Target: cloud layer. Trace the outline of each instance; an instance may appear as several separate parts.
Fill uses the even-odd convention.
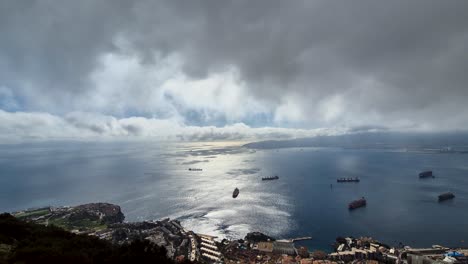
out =
[[[77,112],[70,113],[62,117],[47,113],[33,112],[17,112],[13,113],[0,110],[0,143],[12,143],[28,141],[55,140],[134,140],[183,141],[246,141],[272,139],[286,139],[318,136],[319,135],[340,135],[348,132],[346,128],[336,129],[297,129],[268,127],[252,128],[242,123],[237,123],[221,127],[209,126],[189,126],[170,119],[158,119],[139,117],[121,118],[93,113]]]
[[[397,130],[468,130],[468,74],[468,1],[406,0],[378,2],[370,0],[339,2],[325,0],[311,1],[155,1],[18,1],[0,2],[0,107],[3,118],[22,118],[14,121],[19,127],[26,120],[62,127],[74,137],[75,128],[84,129],[90,134],[107,133],[119,135],[153,135],[147,127],[163,126],[172,131],[188,129],[210,130],[212,126],[241,131],[240,123],[247,127],[290,127],[307,129],[332,128],[386,127]],[[87,113],[88,122],[76,117],[76,112]],[[60,133],[47,130],[42,135]],[[36,135],[39,131],[29,131],[27,135]],[[92,124],[98,118],[99,125]],[[137,123],[146,125],[131,127]]]

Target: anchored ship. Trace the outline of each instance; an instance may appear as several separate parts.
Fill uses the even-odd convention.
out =
[[[434,177],[433,173],[431,172],[433,171],[426,171],[419,173],[419,178],[425,178]]]
[[[356,177],[357,178],[341,178],[337,179],[337,182],[360,182],[360,179]]]
[[[271,180],[278,180],[279,178],[279,176],[275,175],[276,176],[264,177],[263,176],[262,181]]]
[[[445,193],[444,193],[438,196],[438,198],[439,202],[452,199],[456,197],[455,196],[453,193],[449,192]]]
[[[237,188],[236,187],[233,193],[232,197],[235,198],[239,195],[239,189]]]
[[[350,211],[351,210],[355,209],[366,206],[366,201],[364,197],[360,198],[362,199],[356,200],[350,203],[348,207]]]

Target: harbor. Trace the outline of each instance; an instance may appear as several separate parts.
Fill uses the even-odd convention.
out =
[[[45,224],[44,219],[62,219],[61,223],[74,233],[91,236],[117,244],[122,244],[141,239],[145,239],[165,249],[167,253],[167,257],[179,263],[188,260],[194,262],[206,264],[239,264],[243,263],[268,264],[314,264],[363,263],[414,264],[418,263],[429,264],[450,263],[459,264],[468,263],[468,249],[461,247],[451,247],[436,245],[429,247],[414,247],[400,243],[396,245],[391,245],[369,237],[337,237],[334,242],[330,241],[330,248],[328,252],[300,245],[302,241],[313,240],[311,236],[305,236],[287,239],[276,239],[260,232],[251,232],[242,237],[228,239],[195,232],[185,227],[177,220],[172,220],[168,218],[141,222],[123,222],[124,216],[118,205],[100,203],[83,205],[52,208],[43,208],[20,211],[12,214],[22,220],[41,225]],[[71,212],[80,212],[81,223],[85,223],[100,216],[110,220],[109,225],[97,227],[85,225],[75,226],[76,222],[69,217]]]
[[[467,177],[465,171],[451,168],[465,166],[466,154],[421,154],[359,150],[335,151],[313,151],[306,148],[301,152],[295,150],[267,151],[262,154],[267,162],[256,161],[258,153],[219,155],[208,162],[186,166],[180,164],[194,160],[204,160],[199,155],[185,158],[175,162],[173,157],[160,159],[156,165],[148,157],[157,156],[159,152],[142,153],[126,165],[129,169],[142,172],[134,177],[128,177],[128,170],[115,170],[115,179],[126,179],[123,185],[109,181],[98,173],[83,178],[79,172],[95,169],[79,165],[76,171],[53,170],[54,163],[50,163],[49,177],[39,178],[51,183],[61,173],[70,173],[70,177],[80,179],[81,192],[92,200],[100,199],[86,190],[99,189],[104,197],[114,197],[119,201],[125,201],[122,205],[127,213],[128,221],[138,221],[148,216],[162,217],[180,215],[183,223],[190,229],[220,237],[243,236],[243,230],[259,230],[283,238],[299,237],[306,234],[315,238],[299,243],[313,249],[327,249],[329,243],[335,239],[335,231],[344,234],[360,234],[364,223],[369,223],[367,234],[392,243],[401,241],[419,247],[427,246],[434,241],[447,245],[456,245],[462,240],[468,241],[464,209],[468,192],[456,185]],[[50,203],[57,204],[66,199],[77,183],[69,186],[66,181],[59,190],[37,186],[37,191],[58,195],[59,200]],[[441,224],[460,227],[455,231],[429,233],[425,232],[428,226],[436,226]],[[368,205],[352,210],[348,209],[349,203],[364,196]],[[437,178],[419,181],[419,173],[430,169]],[[360,166],[343,169],[338,166],[340,160],[347,161],[351,159]],[[359,177],[360,183],[337,183],[335,179]],[[119,164],[120,160],[103,155],[102,164]],[[450,191],[457,197],[439,202],[438,196]],[[141,186],[141,192],[123,194],[128,186]],[[36,206],[9,202],[3,204],[16,208]],[[261,177],[270,177],[278,174],[280,180],[262,181]],[[26,161],[22,165],[29,172],[35,170]],[[236,198],[231,197],[236,187],[240,190]],[[162,203],[162,197],[178,203]],[[188,171],[189,168],[199,168],[203,171]],[[225,162],[232,160],[236,161],[228,167]],[[5,188],[4,194],[15,195]],[[396,218],[402,225],[395,225]],[[120,155],[126,152],[115,151]],[[24,192],[29,198],[30,193]]]
[[[367,200],[363,197],[357,200],[354,200],[348,204],[348,210],[354,210],[363,207],[367,206]],[[356,177],[344,177],[336,179],[337,183],[356,183],[360,182],[360,178]],[[451,200],[455,198],[454,194],[450,192],[446,192],[439,195],[438,197],[438,201],[441,202],[448,200]],[[433,172],[430,170],[418,173],[418,178],[425,178],[434,177]],[[268,176],[260,178],[263,181],[271,181],[280,179],[278,175]],[[240,192],[239,188],[236,187],[232,194],[232,198],[237,198]],[[198,168],[189,168],[188,171],[201,171],[204,169]],[[333,189],[333,184],[330,184],[330,189],[334,190]],[[308,240],[307,238],[302,240]]]

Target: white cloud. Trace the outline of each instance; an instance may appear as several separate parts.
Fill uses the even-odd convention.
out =
[[[172,116],[177,115],[177,112],[170,103],[165,100],[164,96],[164,92],[160,87],[168,80],[176,78],[180,73],[179,68],[179,64],[177,56],[172,56],[159,60],[156,64],[144,65],[137,57],[130,54],[123,54],[107,53],[99,57],[97,66],[89,76],[90,85],[95,88],[84,97],[78,98],[76,108],[91,111],[104,112],[124,115],[130,111],[136,111],[146,113],[159,113],[166,116]]]
[[[343,115],[343,111],[344,111],[343,107],[344,103],[342,96],[338,95],[328,97],[321,102],[319,104],[319,112],[321,117],[322,115],[322,119],[329,123],[336,122],[337,119]]]
[[[229,69],[223,72],[210,74],[206,79],[196,80],[190,79],[182,75],[178,78],[171,79],[166,81],[161,88],[179,107],[184,108],[179,110],[193,109],[205,113],[205,117],[206,121],[211,121],[211,115],[221,114],[225,117],[228,123],[237,122],[244,119],[249,115],[254,115],[260,113],[267,113],[269,110],[262,102],[253,98],[247,91],[245,85],[240,79],[235,69]]]
[[[178,123],[202,125],[230,125],[243,122],[255,126],[264,125],[308,128],[371,126],[398,128],[450,129],[455,130],[468,129],[466,55],[468,45],[466,1],[395,1],[336,4],[332,1],[318,0],[311,4],[296,2],[285,5],[280,1],[224,1],[218,4],[194,1],[85,1],[38,1],[25,5],[20,1],[0,1],[0,21],[9,21],[0,25],[0,88],[0,105],[0,109],[8,111],[27,111],[46,112],[63,117],[72,111],[89,111],[117,117],[141,116],[148,118],[174,120]]]
[[[268,127],[252,128],[240,122],[222,127],[208,126],[188,126],[174,119],[161,119],[137,117],[121,118],[100,114],[83,112],[73,112],[61,117],[47,113],[33,112],[7,112],[0,109],[0,142],[4,143],[37,140],[158,140],[181,141],[226,141],[233,140],[240,141],[310,137],[320,135],[337,135],[346,133],[347,129],[295,129]]]
[[[310,116],[306,117],[305,113],[303,112],[303,108],[301,108],[300,99],[295,96],[288,96],[283,98],[282,102],[275,110],[275,114],[274,119],[276,123],[298,122],[297,123],[305,121],[306,119],[310,119]],[[320,118],[319,116],[315,118]]]
[[[129,112],[147,116],[153,116],[160,119],[164,118],[184,120],[192,118],[186,113],[195,111],[203,123],[211,123],[219,118],[229,124],[239,122],[252,115],[269,113],[270,109],[260,100],[254,99],[247,91],[245,85],[240,79],[235,69],[231,68],[212,73],[200,79],[189,78],[182,70],[182,60],[176,54],[163,58],[159,58],[155,55],[156,61],[150,64],[146,64],[129,50],[124,54],[108,53],[100,57],[97,66],[90,76],[90,85],[95,88],[86,95],[75,100],[76,109],[86,109],[93,112],[110,113],[114,115],[127,116]]]

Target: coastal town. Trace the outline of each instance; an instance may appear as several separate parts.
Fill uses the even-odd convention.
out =
[[[368,237],[338,237],[330,247],[331,253],[296,245],[298,240],[314,239],[307,237],[292,239],[275,239],[259,232],[250,232],[243,238],[232,240],[222,239],[206,234],[201,234],[185,229],[178,220],[165,219],[139,222],[124,222],[124,216],[119,206],[106,203],[94,203],[71,207],[48,207],[26,210],[13,213],[13,215],[22,220],[43,225],[56,225],[73,233],[93,236],[119,244],[129,243],[136,240],[147,240],[166,249],[167,256],[177,262],[182,262],[187,260],[198,263],[227,263],[231,264],[244,263],[310,264],[329,263],[402,263],[415,264],[438,263],[468,263],[468,249],[460,248],[450,248],[439,245],[434,245],[428,248],[415,248],[405,245],[390,246]]]

